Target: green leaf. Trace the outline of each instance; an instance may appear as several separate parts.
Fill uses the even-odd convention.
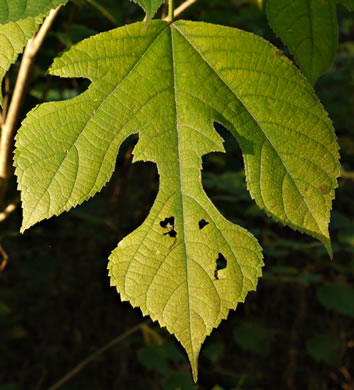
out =
[[[0,107],[2,104],[2,89],[1,87],[3,78],[10,67],[16,60],[19,54],[23,52],[24,48],[29,40],[31,39],[46,15],[48,14],[51,8],[54,8],[61,4],[65,4],[68,0],[44,0],[40,1],[36,0],[18,0],[15,2],[7,0],[0,0]]]
[[[354,318],[354,289],[344,285],[338,284],[329,284],[322,286],[317,289],[317,297],[320,303],[327,308],[334,310],[344,315]]]
[[[169,342],[159,345],[151,345],[142,347],[138,351],[138,359],[146,368],[151,370],[155,370],[159,372],[163,375],[167,374],[169,370],[169,362],[179,362],[185,360],[185,358],[175,344]]]
[[[197,375],[197,359],[203,341],[237,303],[244,301],[248,291],[255,289],[262,265],[261,249],[253,236],[245,230],[227,221],[216,209],[204,192],[201,182],[202,155],[223,149],[222,139],[212,127],[215,120],[229,129],[240,143],[244,159],[248,186],[252,196],[267,213],[283,223],[318,238],[331,251],[328,229],[329,214],[338,172],[338,148],[330,121],[310,86],[288,59],[277,56],[278,51],[263,39],[236,29],[202,23],[179,21],[171,24],[161,21],[154,21],[149,24],[137,23],[94,36],[78,44],[55,60],[51,69],[52,74],[67,77],[86,77],[92,81],[88,91],[68,101],[42,104],[29,113],[18,133],[15,156],[16,172],[24,210],[22,231],[39,221],[74,207],[98,192],[112,176],[119,147],[130,134],[139,132],[139,141],[134,150],[134,161],[156,161],[160,178],[159,192],[150,213],[142,225],[122,241],[110,257],[109,270],[112,285],[117,287],[122,300],[128,300],[175,335],[187,351],[195,379]]]
[[[284,44],[288,46],[296,61],[309,81],[314,84],[319,76],[328,70],[334,59],[336,52],[338,37],[338,29],[336,15],[336,4],[334,0],[268,0],[266,10],[269,23],[271,27],[280,38]]]
[[[163,380],[162,385],[162,390],[197,390],[197,387],[194,385],[191,377],[185,373],[178,372],[174,372],[172,373],[171,373]]]
[[[131,0],[140,5],[144,10],[146,14],[147,20],[151,20],[157,11],[160,6],[164,3],[164,0]]]
[[[354,247],[354,222],[350,222],[347,226],[338,233],[338,237],[339,241],[347,244],[353,247]]]
[[[28,41],[34,34],[37,30],[43,19],[44,15],[34,18],[30,17],[26,19],[16,22],[12,22],[2,25],[0,23],[0,107],[2,104],[2,89],[1,87],[3,78],[10,67],[16,60],[18,56],[23,50]]]
[[[223,356],[224,352],[224,345],[223,343],[219,343],[215,342],[217,343],[210,343],[206,346],[204,348],[202,352],[204,357],[205,356],[215,364],[219,358],[220,359]]]
[[[307,351],[311,357],[318,361],[322,361],[332,365],[336,365],[340,363],[341,358],[343,350],[341,343],[339,339],[332,336],[324,335],[319,335],[313,337],[306,342],[306,347]]]
[[[267,329],[262,326],[255,324],[243,324],[235,329],[233,335],[236,342],[245,349],[248,349],[260,355],[267,356],[269,352],[272,339],[271,335]]]
[[[0,24],[5,24],[9,22],[16,22],[25,19],[29,17],[35,17],[46,14],[52,9],[54,9],[60,5],[64,4],[68,1],[66,0],[5,0],[0,0]]]

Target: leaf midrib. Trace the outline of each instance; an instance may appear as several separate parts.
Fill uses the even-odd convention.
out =
[[[180,185],[181,201],[181,215],[183,230],[183,239],[185,239],[184,222],[184,202],[183,200],[184,194],[181,176],[180,151],[179,123],[178,121],[177,86],[177,74],[175,64],[175,49],[173,37],[172,23],[169,30],[171,41],[171,57],[173,69],[173,85],[175,105],[175,121],[177,141],[177,149],[178,159],[179,175],[178,177]],[[189,337],[191,345],[191,353],[193,357],[193,365],[195,360],[194,351],[194,347],[192,338],[191,319],[191,310],[189,289],[188,266],[188,261],[187,250],[184,242],[184,252],[186,261],[185,262],[186,283],[187,295],[187,308],[189,315],[188,314],[189,332]]]

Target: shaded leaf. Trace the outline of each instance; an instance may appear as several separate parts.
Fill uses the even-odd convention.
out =
[[[227,221],[216,209],[206,195],[201,184],[201,156],[212,151],[223,151],[222,139],[213,128],[214,120],[223,124],[239,141],[244,158],[248,188],[258,204],[277,220],[321,240],[331,253],[328,231],[329,214],[338,172],[338,148],[331,124],[311,87],[287,59],[279,57],[275,48],[260,38],[240,30],[201,23],[178,21],[172,24],[161,21],[154,21],[149,24],[137,23],[89,38],[75,46],[54,61],[51,73],[62,77],[87,77],[93,82],[86,92],[71,100],[43,104],[29,113],[17,136],[15,162],[24,211],[22,231],[39,221],[74,207],[101,190],[112,175],[119,146],[132,133],[139,132],[139,141],[134,150],[134,161],[155,161],[161,178],[159,192],[150,213],[142,225],[122,241],[110,257],[109,270],[112,285],[116,286],[123,300],[128,300],[175,335],[187,351],[196,380],[198,355],[203,341],[237,303],[244,301],[248,291],[255,289],[262,265],[261,249],[253,236],[244,229]],[[226,267],[218,267],[217,260],[222,254]]]
[[[146,14],[147,20],[148,20],[152,19],[155,14],[160,6],[164,3],[164,0],[131,0],[140,5],[144,10]]]
[[[328,309],[332,309],[344,315],[354,318],[354,289],[344,285],[338,284],[329,284],[322,286],[317,289],[317,297],[320,303]]]
[[[338,233],[338,237],[339,241],[340,241],[353,247],[354,247],[354,224],[352,221],[346,228],[342,230]]]
[[[323,335],[319,335],[313,337],[306,342],[306,349],[310,356],[316,360],[325,362],[332,365],[336,365],[340,363],[340,361],[342,354],[342,347],[340,341],[336,338],[332,336]]]
[[[284,0],[268,0],[266,10],[270,26],[279,37],[289,48],[303,72],[311,83],[314,84],[319,76],[328,70],[334,59],[336,52],[338,37],[338,29],[336,15],[336,4],[334,0],[322,1],[324,0],[296,0],[292,1]]]
[[[84,39],[89,37],[95,34],[97,34],[97,31],[91,29],[86,26],[77,24],[74,24],[70,26],[70,31],[66,32],[58,32],[55,34],[58,38],[61,43],[68,49],[69,48],[74,44],[79,42]]]
[[[162,382],[162,389],[165,390],[197,390],[197,387],[194,385],[192,380],[190,376],[184,373],[176,372],[169,374],[166,379]]]
[[[235,341],[245,349],[255,352],[260,355],[265,356],[269,353],[272,339],[271,335],[267,329],[262,326],[255,324],[243,324],[235,329],[233,334]]]
[[[204,347],[203,352],[202,350],[203,355],[213,362],[214,363],[223,356],[224,350],[224,344],[220,343],[211,343]]]
[[[140,362],[148,369],[155,370],[159,372],[163,375],[167,374],[169,367],[169,362],[176,362],[183,361],[185,358],[173,343],[169,342],[159,345],[153,345],[141,347],[138,351],[138,357]]]

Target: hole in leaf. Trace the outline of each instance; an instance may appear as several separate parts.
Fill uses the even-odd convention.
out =
[[[207,220],[201,219],[198,224],[199,226],[200,231],[202,229],[210,223],[206,221]]]
[[[174,238],[175,237],[177,236],[177,233],[174,229],[168,232],[164,233],[164,235],[169,235],[169,236]]]
[[[177,237],[177,233],[175,229],[174,228],[175,219],[173,216],[165,218],[163,221],[160,221],[160,226],[168,230],[168,231],[164,233],[164,235],[168,235],[173,238]]]
[[[175,220],[173,216],[166,218],[162,221],[160,221],[160,226],[164,228],[170,229],[171,227],[173,230],[174,226],[174,220]]]
[[[218,257],[216,260],[216,267],[214,272],[214,276],[216,280],[219,280],[218,273],[218,271],[226,268],[227,266],[227,262],[226,258],[221,254],[223,253],[218,253]]]
[[[217,254],[219,255],[218,258],[216,260],[216,270],[218,270],[225,269],[227,265],[227,261],[224,256],[220,253]]]
[[[91,83],[90,80],[82,78],[71,78],[66,80],[56,76],[51,76],[48,83],[43,83],[39,82],[36,89],[31,91],[31,95],[40,102],[61,101],[71,99],[78,96],[86,91]],[[47,64],[43,69],[43,71],[47,69]]]

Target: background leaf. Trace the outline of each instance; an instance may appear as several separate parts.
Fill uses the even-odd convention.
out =
[[[237,327],[234,331],[233,336],[237,343],[245,349],[248,349],[260,355],[265,356],[269,355],[271,340],[272,342],[272,336],[268,330],[262,326],[255,324],[249,323],[251,324],[243,324]]]
[[[329,284],[321,286],[317,289],[317,296],[320,303],[327,308],[334,310],[344,315],[354,318],[354,289],[344,285],[338,284]]]
[[[274,31],[289,48],[303,72],[310,82],[314,84],[319,76],[328,70],[333,61],[336,51],[338,36],[338,29],[336,15],[336,4],[334,0],[322,1],[324,0],[296,0],[292,1],[284,0],[268,0],[266,9],[267,15],[270,25]]]
[[[89,38],[55,60],[51,70],[53,74],[69,77],[87,77],[93,82],[87,91],[76,98],[64,102],[44,104],[30,112],[18,134],[15,163],[24,209],[23,230],[40,220],[70,209],[99,191],[112,175],[119,146],[130,134],[139,131],[140,139],[134,150],[134,161],[155,161],[161,178],[159,192],[148,217],[140,227],[122,241],[111,256],[109,266],[112,285],[116,286],[123,300],[128,300],[175,335],[187,351],[196,379],[198,354],[203,341],[237,303],[244,301],[248,291],[255,289],[262,265],[260,247],[252,235],[240,227],[225,220],[206,196],[201,185],[201,157],[211,151],[223,151],[222,140],[212,126],[214,120],[226,126],[238,140],[243,153],[249,190],[259,205],[275,218],[290,226],[320,239],[330,253],[330,245],[327,225],[338,171],[338,149],[331,124],[311,88],[292,64],[268,43],[257,37],[239,30],[219,26],[181,21],[171,24],[159,20],[148,24],[137,23]]]
[[[337,365],[340,361],[342,354],[342,346],[339,339],[332,336],[324,335],[316,335],[307,341],[306,346],[307,351],[311,357],[319,361],[325,362],[332,365]]]
[[[151,370],[153,369],[159,372],[164,376],[168,372],[168,368],[169,362],[179,362],[185,360],[184,356],[176,346],[172,343],[165,343],[161,344],[157,344],[153,345],[145,346],[138,351],[138,358],[141,363],[147,368]]]
[[[155,14],[160,6],[164,3],[164,0],[131,0],[140,5],[144,10],[146,14],[147,20],[148,20],[152,19]]]

